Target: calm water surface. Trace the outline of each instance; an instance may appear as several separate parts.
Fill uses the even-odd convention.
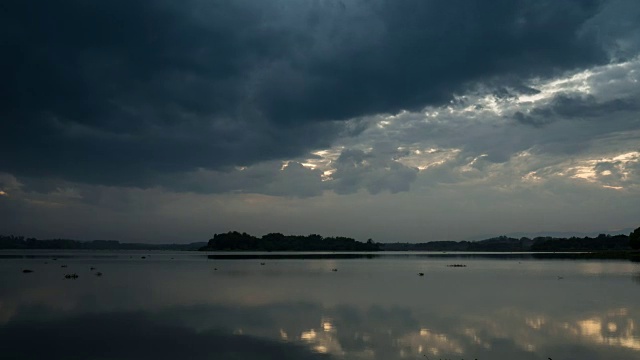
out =
[[[323,258],[306,259],[260,254],[251,258],[220,258],[192,252],[38,252],[0,251],[0,359],[483,359],[490,360],[535,359],[640,359],[640,264],[626,261],[576,260],[542,260],[502,257],[495,258],[389,254],[372,258],[353,258],[328,255]],[[65,274],[77,273],[78,279],[64,279]],[[463,264],[467,267],[447,267],[452,264]]]

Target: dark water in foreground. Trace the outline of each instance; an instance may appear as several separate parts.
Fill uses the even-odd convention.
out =
[[[201,253],[133,252],[0,252],[0,359],[404,359],[476,359],[496,360],[529,359],[640,359],[640,264],[626,261],[578,260],[539,260],[516,258],[382,256],[373,258],[325,257],[302,259],[283,257],[242,259],[209,258]],[[65,279],[64,274],[77,273],[78,279]],[[467,267],[447,267],[451,264],[463,264]]]

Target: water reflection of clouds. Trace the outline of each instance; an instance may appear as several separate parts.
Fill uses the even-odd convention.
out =
[[[350,307],[352,314],[347,317],[361,319],[354,324],[336,314],[332,315],[331,325],[327,324],[326,315],[319,320],[316,327],[308,328],[300,333],[299,339],[305,341],[315,350],[349,358],[376,358],[385,359],[427,355],[450,356],[457,355],[488,354],[508,348],[510,354],[539,352],[550,353],[551,349],[565,346],[596,346],[603,345],[621,349],[638,350],[638,336],[635,325],[639,315],[626,309],[606,311],[598,317],[567,319],[555,319],[545,315],[531,315],[511,309],[480,317],[468,318],[448,318],[446,322],[434,315],[434,328],[416,326],[421,320],[416,318],[393,322],[386,327],[382,326],[372,314],[385,315],[391,317],[407,313],[401,309],[382,309],[378,308],[362,311]],[[418,316],[412,312],[411,317]],[[324,313],[331,310],[323,309]]]
[[[3,264],[12,270],[0,273],[0,332],[27,324],[61,324],[68,318],[91,318],[96,314],[114,314],[118,320],[127,318],[118,314],[136,313],[145,314],[157,323],[189,329],[188,334],[216,334],[241,336],[303,346],[310,353],[346,359],[388,359],[434,357],[460,358],[470,356],[492,360],[564,358],[600,359],[636,358],[640,352],[639,332],[640,312],[634,306],[639,287],[629,285],[638,265],[632,263],[553,261],[517,262],[469,261],[466,269],[448,269],[442,261],[423,260],[309,261],[268,261],[264,267],[257,261],[229,261],[177,263],[164,262],[153,265],[111,263],[106,261],[99,265],[104,277],[89,276],[88,262],[69,263],[69,269],[44,264],[32,265],[35,273],[28,276],[21,274],[21,265]],[[70,269],[82,275],[77,281],[64,281],[61,273]],[[134,317],[118,326],[125,327],[141,318]],[[416,275],[418,270],[428,269],[423,278]],[[33,339],[25,334],[22,343],[30,343]],[[581,351],[588,353],[585,358],[575,353]],[[557,274],[565,275],[563,280],[556,279]]]
[[[495,329],[502,327],[497,334],[491,334],[495,337],[500,337],[505,329],[511,330],[510,338],[523,350],[544,348],[551,338],[561,343],[570,344],[582,344],[599,345],[636,350],[640,350],[640,332],[636,326],[640,317],[640,313],[632,312],[626,308],[602,311],[600,315],[585,315],[572,319],[560,317],[554,318],[541,314],[520,315],[516,312],[512,312],[508,317],[497,315],[491,317]],[[490,329],[493,327],[484,325],[484,329]],[[517,324],[522,322],[524,326]]]
[[[319,353],[345,359],[394,359],[429,356],[451,357],[480,356],[497,360],[514,359],[547,359],[580,348],[593,354],[592,359],[633,358],[640,350],[639,332],[637,326],[640,316],[638,312],[630,308],[608,310],[574,317],[556,317],[513,309],[499,311],[478,316],[461,315],[457,317],[443,314],[418,312],[409,309],[373,307],[364,310],[350,306],[326,307],[319,304],[286,303],[269,305],[232,307],[220,306],[175,307],[150,313],[146,312],[94,314],[60,313],[60,309],[48,309],[55,314],[43,315],[43,309],[36,311],[32,307],[20,308],[14,319],[0,328],[0,337],[10,333],[17,343],[28,344],[33,337],[26,329],[66,326],[80,333],[83,327],[110,326],[116,328],[121,327],[124,334],[130,326],[146,326],[152,318],[155,326],[188,329],[189,335],[201,339],[203,334],[219,334],[214,336],[241,336],[295,345],[302,344],[311,351],[306,355]],[[109,333],[103,334],[118,341],[117,329],[102,329]],[[21,339],[16,329],[25,330]],[[101,330],[91,330],[99,337]],[[34,321],[43,323],[34,327]]]
[[[457,340],[451,339],[445,333],[438,333],[425,328],[422,328],[415,332],[411,332],[397,339],[397,342],[401,349],[403,355],[411,354],[420,355],[429,354],[433,355],[450,354],[454,354],[459,355],[464,353],[464,349]]]
[[[279,360],[283,359],[298,360],[327,359],[327,355],[311,351],[301,344],[277,341],[246,335],[239,336],[219,331],[196,331],[190,328],[164,322],[153,314],[141,312],[88,314],[77,317],[64,318],[42,323],[11,323],[5,327],[0,327],[1,350],[3,359],[29,360],[44,359],[56,360],[79,359],[108,359],[141,360],[210,359],[225,360],[244,359]],[[33,340],[37,338],[37,346],[33,346]]]
[[[575,334],[592,342],[609,346],[631,348],[629,349],[640,350],[640,332],[636,328],[637,321],[627,316],[615,316],[597,317],[598,316],[583,320],[578,322],[570,328]]]

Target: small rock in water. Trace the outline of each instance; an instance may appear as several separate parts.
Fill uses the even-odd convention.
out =
[[[34,271],[29,269],[25,269],[21,272],[26,273],[31,273]]]
[[[96,272],[95,275],[99,277],[103,275],[101,272]]]
[[[67,265],[61,265],[61,268],[67,268]]]
[[[424,273],[418,273],[419,276],[424,276]]]

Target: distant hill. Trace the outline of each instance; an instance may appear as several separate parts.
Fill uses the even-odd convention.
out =
[[[64,239],[55,239],[39,240],[35,238],[26,238],[22,236],[4,236],[0,235],[0,249],[67,249],[96,250],[169,250],[182,251],[197,250],[207,244],[204,242],[198,242],[187,244],[158,244],[136,243],[123,243],[113,240],[105,240],[83,241]]]
[[[391,243],[381,244],[381,249],[385,251],[482,251],[505,252],[534,251],[598,251],[631,250],[628,235],[609,235],[601,234],[596,237],[573,237],[567,238],[545,237],[537,237],[532,239],[525,237],[515,238],[503,236],[477,241],[435,241],[423,243]]]
[[[471,241],[475,242],[502,236],[518,239],[525,237],[531,239],[544,237],[561,238],[570,238],[575,237],[579,238],[592,237],[596,237],[602,234],[607,234],[612,236],[617,235],[627,235],[633,231],[633,228],[626,228],[610,231],[592,231],[588,232],[572,231],[549,231],[527,232],[515,232],[503,234],[499,236],[496,236],[492,234],[487,234],[475,236],[466,239],[463,241]]]
[[[505,236],[516,238],[526,237],[533,238],[543,237],[564,238],[570,238],[575,237],[579,238],[592,237],[596,237],[602,234],[607,234],[612,236],[619,235],[627,235],[633,231],[633,228],[626,228],[613,231],[602,231],[580,232],[569,232],[551,231],[547,231],[531,233],[521,232],[517,232],[505,234]]]

